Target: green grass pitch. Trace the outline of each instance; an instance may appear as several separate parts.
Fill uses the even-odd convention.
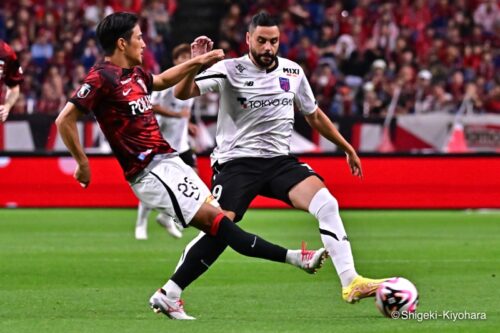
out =
[[[177,322],[155,314],[148,307],[149,296],[169,278],[183,248],[197,232],[190,227],[181,240],[171,239],[150,216],[149,241],[137,241],[133,238],[134,210],[94,209],[24,209],[0,211],[0,332],[88,332],[93,333],[108,332],[316,332],[500,332],[500,213],[483,214],[458,211],[344,211],[343,217],[352,245],[358,272],[371,277],[405,276],[416,284],[420,295],[419,312],[485,312],[487,320],[393,320],[382,317],[375,308],[373,299],[366,299],[355,305],[344,304],[340,296],[340,285],[330,260],[316,275],[309,275],[291,266],[241,256],[231,250],[226,251],[208,273],[187,289],[183,296],[187,312],[199,319],[193,322]],[[299,248],[301,239],[307,241],[311,249],[321,245],[316,221],[306,213],[289,210],[249,210],[240,226],[286,247]]]

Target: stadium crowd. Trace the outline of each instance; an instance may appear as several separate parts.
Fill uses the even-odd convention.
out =
[[[227,57],[238,57],[246,52],[245,34],[248,19],[262,9],[281,18],[280,55],[300,63],[309,78],[320,107],[330,115],[355,115],[367,117],[381,117],[385,115],[393,99],[396,114],[435,112],[455,112],[465,103],[475,112],[500,113],[500,0],[408,0],[394,1],[372,0],[304,0],[244,1],[227,1],[227,13],[220,23],[219,47],[225,50]],[[0,38],[8,42],[18,54],[25,76],[20,99],[11,113],[34,113],[57,114],[67,97],[78,87],[86,72],[101,55],[95,39],[95,28],[98,21],[109,13],[122,10],[140,13],[144,35],[148,46],[144,66],[155,73],[169,65],[168,53],[171,46],[171,19],[178,5],[177,0],[3,0],[0,9]]]

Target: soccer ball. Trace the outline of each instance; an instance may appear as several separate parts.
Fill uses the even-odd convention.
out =
[[[401,277],[396,277],[384,281],[378,288],[376,292],[376,301],[375,299],[376,306],[384,316],[392,318],[399,318],[401,313],[412,313],[416,310],[418,302],[418,293],[416,288],[413,283],[406,279]]]

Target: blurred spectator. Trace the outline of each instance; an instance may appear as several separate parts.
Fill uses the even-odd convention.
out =
[[[81,62],[84,66],[87,71],[91,68],[99,57],[100,56],[100,52],[97,46],[97,42],[93,38],[89,38],[86,42],[86,45],[83,51],[83,53],[81,57]]]
[[[396,113],[401,114],[407,114],[412,112],[415,104],[415,100],[416,94],[414,78],[415,78],[415,71],[413,67],[409,65],[403,65],[398,73],[398,77],[395,83],[401,88],[396,109]]]
[[[469,113],[473,113],[475,109],[477,111],[485,109],[484,108],[483,97],[477,86],[475,82],[469,82],[466,86],[465,91],[466,91],[463,103],[465,103],[466,108],[465,112]]]
[[[322,110],[329,110],[334,95],[335,89],[336,79],[329,65],[328,64],[324,64],[319,66],[313,74],[311,78],[311,86],[316,95],[317,99],[318,105]]]
[[[372,34],[375,46],[383,52],[384,56],[388,56],[394,50],[396,45],[396,41],[399,35],[399,29],[394,20],[391,10],[391,4],[384,4],[381,8],[381,18],[375,23]]]
[[[84,11],[84,17],[87,25],[94,30],[99,22],[105,17],[113,12],[113,8],[109,5],[107,5],[105,0],[97,0],[93,1],[86,1],[86,5]],[[89,5],[88,2],[92,2]]]
[[[351,56],[351,54],[355,51],[357,47],[354,42],[352,36],[348,35],[341,35],[338,39],[336,44],[335,47],[335,54],[339,60],[348,60]]]
[[[354,114],[354,107],[355,109],[354,100],[354,92],[348,85],[343,85],[338,88],[336,93],[334,96],[332,106],[329,113],[330,115],[345,116],[349,116]]]
[[[445,112],[447,113],[452,111],[455,109],[455,105],[453,101],[453,96],[447,92],[446,93],[445,87],[445,83],[439,82],[433,86],[431,98],[430,99],[429,108],[428,110],[432,112]]]
[[[496,84],[490,91],[486,99],[485,106],[485,111],[493,113],[500,114],[500,84]]]
[[[417,76],[416,91],[415,100],[414,113],[418,114],[432,111],[430,108],[432,97],[432,88],[431,83],[432,75],[430,71],[424,69],[419,72]]]
[[[66,98],[64,92],[63,85],[63,81],[61,76],[56,66],[50,66],[47,71],[47,73],[45,76],[45,80],[42,86],[42,93],[37,105],[37,112],[52,115],[57,115],[61,108],[62,108]]]
[[[453,100],[457,102],[461,102],[463,99],[465,90],[464,83],[464,76],[462,72],[460,71],[456,71],[451,77],[447,90],[452,94]]]
[[[36,40],[31,47],[31,52],[33,61],[35,62],[37,66],[44,67],[47,63],[52,57],[54,52],[54,48],[52,43],[49,38],[50,38],[50,32],[43,29],[41,29],[38,33]]]
[[[70,97],[71,96],[72,96],[77,89],[82,85],[87,72],[85,68],[82,64],[77,64],[74,68],[71,74],[71,80],[69,80],[66,84],[65,88],[66,96]]]
[[[378,95],[373,82],[367,81],[363,86],[361,99],[361,103],[362,103],[360,112],[364,117],[368,117],[379,116],[384,113],[386,105],[381,97]]]
[[[500,20],[500,11],[498,6],[495,0],[487,0],[480,4],[474,12],[474,21],[482,27],[484,32],[489,33],[493,33],[493,27],[496,21]]]
[[[317,47],[312,43],[310,38],[304,35],[300,39],[299,44],[291,49],[288,54],[288,58],[300,64],[306,73],[307,74],[311,74],[316,67],[319,59],[319,52]]]

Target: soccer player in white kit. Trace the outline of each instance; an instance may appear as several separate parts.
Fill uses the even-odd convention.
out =
[[[151,101],[162,135],[165,139],[175,150],[179,152],[179,157],[188,165],[196,171],[197,170],[196,157],[189,144],[189,130],[193,128],[190,122],[191,111],[194,99],[180,100],[175,97],[173,91],[173,86],[165,90],[152,92]],[[148,218],[152,209],[142,202],[139,202],[138,206],[135,230],[135,238],[139,240],[145,240],[148,236],[147,232]],[[165,228],[170,235],[175,238],[182,238],[182,227],[169,215],[159,212],[155,220]],[[172,52],[173,64],[178,65],[188,61],[191,57],[191,48],[189,44],[184,43],[175,47]]]
[[[220,96],[215,148],[211,157],[213,171],[212,194],[216,197],[227,216],[236,222],[242,218],[250,203],[258,194],[281,200],[296,208],[309,212],[317,218],[322,242],[330,254],[342,286],[342,298],[349,303],[353,303],[364,297],[373,296],[382,279],[375,280],[363,277],[356,272],[350,244],[340,216],[338,202],[325,186],[321,178],[308,166],[290,155],[290,142],[294,120],[294,104],[305,117],[308,123],[322,135],[345,152],[352,175],[362,178],[361,162],[354,149],[341,135],[330,120],[318,106],[308,81],[301,67],[295,62],[277,56],[280,33],[277,22],[267,14],[261,13],[253,17],[246,36],[249,54],[239,58],[223,60],[196,76],[192,75],[180,82],[175,89],[178,98],[189,98],[210,92],[218,92]],[[165,290],[178,298],[187,286],[204,273],[225,249],[224,245],[218,244],[205,235],[201,234],[187,246],[171,279],[172,289]]]

